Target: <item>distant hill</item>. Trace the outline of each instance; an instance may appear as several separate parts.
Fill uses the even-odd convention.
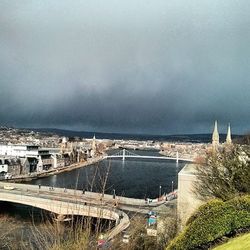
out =
[[[83,131],[79,131],[67,130],[52,128],[30,128],[31,130],[39,132],[52,133],[62,136],[71,137],[76,137],[91,138],[95,135],[97,139],[121,139],[142,140],[165,141],[170,141],[191,142],[195,143],[202,142],[206,143],[211,142],[211,134],[194,134],[172,135],[158,135],[140,134],[142,135],[134,134],[112,133],[95,132]],[[226,138],[226,134],[220,134],[220,140],[224,142]],[[241,137],[242,136],[236,135],[231,136],[235,138]]]

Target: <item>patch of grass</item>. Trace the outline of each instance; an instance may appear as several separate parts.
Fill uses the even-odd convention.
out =
[[[212,250],[249,250],[250,248],[250,233],[243,235],[230,240],[226,243],[222,245],[216,247]]]

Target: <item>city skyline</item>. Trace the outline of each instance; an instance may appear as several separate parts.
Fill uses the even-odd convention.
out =
[[[226,133],[227,126],[230,121],[233,134],[243,134],[250,131],[250,119],[249,115],[250,101],[250,67],[250,42],[249,19],[250,6],[247,1],[222,0],[213,2],[206,0],[201,3],[193,0],[187,2],[183,0],[171,1],[117,1],[113,0],[102,2],[96,0],[88,1],[21,1],[4,1],[0,2],[0,105],[1,125],[34,128],[38,127],[67,129],[71,130],[147,134],[169,134],[212,133],[214,121],[218,119],[219,133]]]

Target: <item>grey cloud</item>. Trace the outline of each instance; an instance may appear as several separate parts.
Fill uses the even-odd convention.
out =
[[[168,1],[129,1],[35,1],[0,1],[0,113],[3,124],[19,126],[55,127],[118,132],[169,133],[181,133],[208,132],[214,119],[220,120],[223,126],[230,121],[234,132],[243,133],[249,129],[250,87],[250,55],[249,6],[248,1],[223,0],[219,1],[186,1],[182,0]]]

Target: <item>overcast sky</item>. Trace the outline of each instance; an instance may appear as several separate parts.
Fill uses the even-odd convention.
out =
[[[233,133],[244,133],[250,131],[250,6],[249,0],[131,0],[52,0],[0,0],[0,124],[19,127],[51,127],[92,131],[166,134],[211,132],[214,120],[218,118],[220,131],[225,133],[225,126],[230,121]]]

